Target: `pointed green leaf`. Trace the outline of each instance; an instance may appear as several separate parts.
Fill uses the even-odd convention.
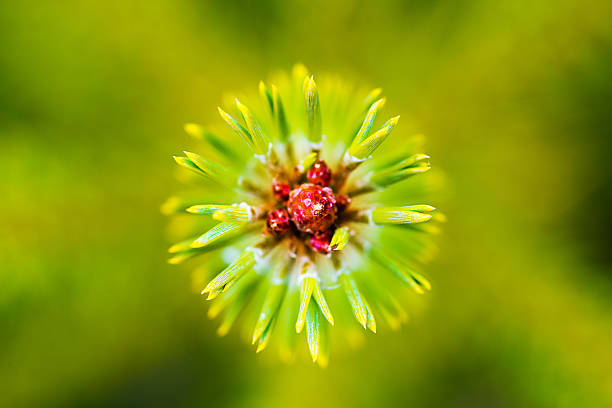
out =
[[[168,260],[168,263],[173,264],[178,264],[191,258],[200,255],[208,253],[212,251],[231,244],[240,239],[251,236],[251,235],[258,226],[257,224],[244,224],[251,227],[245,227],[241,234],[229,234],[204,247],[196,248],[191,247],[186,250],[181,250],[184,248],[180,248],[172,258]]]
[[[244,223],[238,222],[221,222],[209,230],[194,241],[192,242],[191,247],[194,248],[200,248],[210,244],[214,242],[219,239],[226,237],[228,235],[236,232],[244,226]]]
[[[330,337],[329,328],[323,321],[319,325],[319,335],[318,350],[316,362],[321,368],[327,368],[329,361],[330,347],[329,342],[330,344],[329,337]]]
[[[339,275],[339,280],[343,288],[348,299],[352,309],[355,317],[360,324],[365,328],[367,323],[367,311],[360,294],[354,282],[347,274],[344,273]]]
[[[232,207],[227,205],[207,204],[203,205],[193,205],[186,209],[186,211],[193,214],[204,215],[212,215],[218,211],[227,208]]]
[[[213,218],[220,221],[239,222],[245,223],[251,221],[251,208],[247,205],[232,205],[218,210],[213,213]]]
[[[274,113],[274,107],[272,94],[268,88],[263,81],[259,81],[259,92],[260,96],[268,106],[270,110],[270,112]]]
[[[316,84],[312,76],[305,78],[303,87],[305,99],[307,122],[307,130],[306,135],[309,141],[313,143],[317,143],[321,142],[322,136],[322,124],[318,92]]]
[[[376,333],[376,323],[371,309],[359,291],[353,279],[345,273],[341,273],[338,278],[345,292],[351,306],[354,315],[358,322],[362,325],[365,330],[366,327]]]
[[[344,227],[336,229],[330,243],[330,247],[334,250],[342,250],[347,244],[350,238],[350,233],[348,227]]]
[[[197,205],[193,205],[187,208],[186,211],[193,214],[204,215],[212,215],[213,219],[221,221],[243,222],[247,222],[251,221],[251,207],[250,207],[244,203],[239,205],[219,205],[213,204]]]
[[[229,331],[240,314],[243,308],[245,301],[243,298],[241,301],[232,303],[224,316],[222,320],[221,324],[217,330],[217,334],[221,337],[225,336]]]
[[[375,88],[367,95],[363,103],[364,106],[366,111],[370,109],[375,100],[382,94],[382,89],[380,88]]]
[[[205,159],[200,156],[193,153],[185,152],[190,157],[183,157],[173,156],[176,163],[198,174],[206,177],[222,184],[227,184],[228,182],[229,172],[221,166],[211,161]]]
[[[295,353],[295,344],[297,339],[297,335],[294,327],[295,317],[298,312],[300,292],[298,287],[290,286],[288,289],[281,307],[279,319],[279,351],[280,357],[283,361],[288,363],[294,360]]]
[[[191,123],[186,123],[184,126],[184,130],[192,137],[197,140],[206,142],[221,154],[230,159],[235,159],[237,156],[236,152],[226,143],[220,138],[209,131],[205,129],[201,126],[197,124]]]
[[[402,160],[392,165],[374,172],[370,177],[371,182],[380,187],[386,187],[398,182],[402,181],[412,176],[426,172],[430,169],[429,161],[430,157],[424,154],[416,154],[404,160]]]
[[[355,136],[351,145],[351,149],[359,144],[368,137],[370,131],[375,119],[377,114],[383,107],[386,101],[386,98],[381,98],[370,107],[363,122],[361,127],[358,132]]]
[[[249,146],[253,152],[257,154],[257,149],[255,145],[252,137],[248,130],[247,130],[238,122],[221,108],[219,106],[218,110],[221,116],[228,125],[233,129],[235,133],[242,137]]]
[[[382,128],[361,142],[357,144],[352,145],[349,150],[350,155],[358,159],[365,159],[371,156],[374,151],[379,147],[397,124],[399,120],[399,116],[396,116],[384,124]]]
[[[282,101],[278,90],[276,86],[271,85],[272,98],[273,104],[273,111],[276,121],[281,141],[286,142],[289,138],[290,131],[288,122],[286,116]]]
[[[184,129],[186,133],[195,139],[200,140],[202,140],[204,131],[202,126],[192,123],[187,123],[184,125]]]
[[[315,285],[315,279],[311,277],[306,277],[301,281],[300,292],[300,304],[298,312],[297,320],[295,325],[297,334],[301,332],[303,328],[305,320],[305,316]]]
[[[295,80],[299,81],[297,84],[301,86],[303,82],[305,77],[307,76],[309,72],[306,66],[301,63],[297,63],[293,66],[292,71],[292,76]]]
[[[185,251],[190,250],[192,242],[198,237],[191,237],[191,238],[181,241],[171,246],[168,250],[169,253],[176,253]]]
[[[235,101],[237,107],[241,114],[249,132],[253,145],[255,154],[260,155],[264,155],[268,153],[269,147],[269,142],[266,137],[265,137],[259,124],[255,119],[249,109],[244,105],[240,103],[237,98]]]
[[[305,172],[318,160],[319,156],[319,152],[313,151],[315,152],[311,152],[308,156],[306,156],[302,162],[302,167],[304,172]]]
[[[255,265],[256,259],[254,249],[248,248],[231,264],[211,281],[202,292],[202,294],[217,290],[222,288],[229,282],[237,278],[249,270]]]
[[[260,277],[255,272],[251,271],[246,273],[244,277],[234,286],[232,290],[224,294],[212,303],[209,313],[209,317],[213,317],[220,313],[223,309],[227,309],[219,327],[216,333],[220,336],[226,335],[240,314],[247,304],[252,290],[259,283]],[[210,311],[217,306],[219,306],[215,312]]]
[[[257,348],[255,353],[259,353],[265,349],[269,342],[273,331],[275,326],[276,326],[277,319],[273,319],[263,332],[259,338]]]
[[[392,259],[377,248],[370,248],[370,254],[371,258],[380,265],[392,272],[392,273],[404,283],[408,285],[412,290],[418,294],[423,294],[431,289],[431,285],[427,279],[406,265],[398,266]]]
[[[161,212],[165,215],[169,215],[174,214],[183,210],[190,205],[190,204],[180,197],[172,196],[167,199],[160,207]]]
[[[271,285],[266,295],[261,311],[254,329],[252,341],[253,345],[260,338],[272,320],[275,319],[278,312],[286,291],[286,284],[284,281],[281,283]]]
[[[319,284],[319,282],[314,279],[314,285],[313,295],[318,305],[320,310],[332,326],[334,325],[334,319],[330,309],[324,297],[323,292]]]
[[[306,315],[307,337],[310,353],[314,363],[316,362],[318,357],[319,351],[319,333],[320,335],[319,328],[320,323],[319,320],[319,310],[317,306],[311,303],[308,308]]]
[[[207,174],[205,173],[196,165],[190,160],[184,157],[177,156],[173,156],[174,159],[176,163],[183,167],[196,173],[202,175],[207,176]]]
[[[220,313],[229,308],[229,306],[235,302],[240,301],[240,298],[246,296],[250,295],[252,289],[258,282],[260,276],[252,271],[250,271],[232,287],[232,289],[224,293],[211,303],[209,308],[207,314],[210,319],[216,318]]]
[[[420,212],[423,211],[431,211],[436,210],[432,207],[428,206],[406,206],[404,207],[380,207],[376,208],[371,211],[371,217],[373,222],[379,224],[409,224],[425,222],[431,219],[433,215]],[[431,209],[422,209],[426,207]]]
[[[377,328],[375,319],[370,306],[367,301],[363,298],[363,302],[365,306],[367,314],[367,320],[366,324],[367,328],[371,330],[374,333],[376,333]]]
[[[229,175],[228,171],[222,166],[212,161],[208,160],[201,156],[195,153],[185,151],[184,153],[187,157],[191,161],[206,174],[213,178],[221,180]]]

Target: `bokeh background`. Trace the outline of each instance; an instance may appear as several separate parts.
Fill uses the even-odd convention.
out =
[[[612,407],[612,210],[610,141],[612,137],[612,1],[601,0],[345,1],[105,1],[21,1],[0,4],[0,376],[0,407],[131,406],[337,407],[342,406],[493,407]],[[360,350],[335,354],[325,371],[304,360],[288,367],[268,353],[257,355],[234,334],[220,340],[214,333],[217,323],[206,319],[206,303],[191,287],[189,268],[166,265],[167,221],[159,212],[160,203],[177,187],[171,156],[189,145],[182,123],[217,121],[216,110],[224,92],[252,87],[276,69],[287,69],[300,60],[315,73],[334,72],[360,83],[383,87],[388,98],[387,111],[400,113],[428,137],[428,151],[446,175],[446,187],[432,203],[448,214],[439,257],[427,270],[434,286],[423,307],[401,331],[368,336]]]

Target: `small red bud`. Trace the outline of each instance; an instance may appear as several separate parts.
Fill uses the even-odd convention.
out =
[[[321,232],[317,233],[311,237],[309,241],[310,245],[314,251],[324,254],[327,254],[331,252],[331,248],[329,244],[330,244],[333,234],[329,231]]]
[[[309,182],[312,183],[324,186],[327,186],[331,183],[332,173],[325,161],[321,160],[312,165],[312,167],[308,170],[307,177]]]
[[[273,193],[278,201],[284,202],[288,200],[291,189],[287,182],[274,179],[272,186]]]
[[[284,234],[289,231],[291,227],[289,215],[285,209],[276,209],[268,213],[266,220],[266,231],[273,235],[279,236]]]

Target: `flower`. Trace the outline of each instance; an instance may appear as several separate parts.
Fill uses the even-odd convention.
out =
[[[218,112],[229,127],[218,128],[187,124],[184,130],[201,144],[201,154],[188,152],[174,160],[194,177],[181,173],[182,180],[197,185],[193,191],[172,197],[161,207],[164,213],[178,215],[174,228],[191,237],[172,246],[170,263],[177,264],[192,258],[201,259],[196,280],[209,300],[214,299],[208,313],[211,318],[223,315],[218,333],[223,336],[241,316],[258,351],[262,351],[272,340],[277,344],[283,358],[291,359],[294,354],[296,337],[306,328],[307,341],[312,359],[324,367],[328,362],[331,329],[350,334],[359,326],[376,333],[381,317],[388,327],[395,329],[408,317],[396,295],[399,282],[421,294],[430,289],[430,284],[417,270],[419,264],[431,256],[434,247],[430,238],[444,218],[434,207],[405,201],[419,199],[427,189],[427,183],[398,183],[430,170],[429,156],[419,152],[419,137],[407,138],[390,150],[378,149],[398,124],[399,115],[377,125],[385,101],[379,88],[367,93],[352,89],[342,81],[323,78],[320,89],[304,67],[297,64],[291,75],[281,74],[270,84],[260,83],[257,98],[247,96],[244,103],[236,99]]]

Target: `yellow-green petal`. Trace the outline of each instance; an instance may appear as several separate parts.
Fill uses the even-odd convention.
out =
[[[295,326],[296,328],[296,332],[300,333],[304,327],[306,310],[307,310],[315,285],[315,279],[311,277],[307,277],[302,280],[300,288],[300,298],[298,314]]]

